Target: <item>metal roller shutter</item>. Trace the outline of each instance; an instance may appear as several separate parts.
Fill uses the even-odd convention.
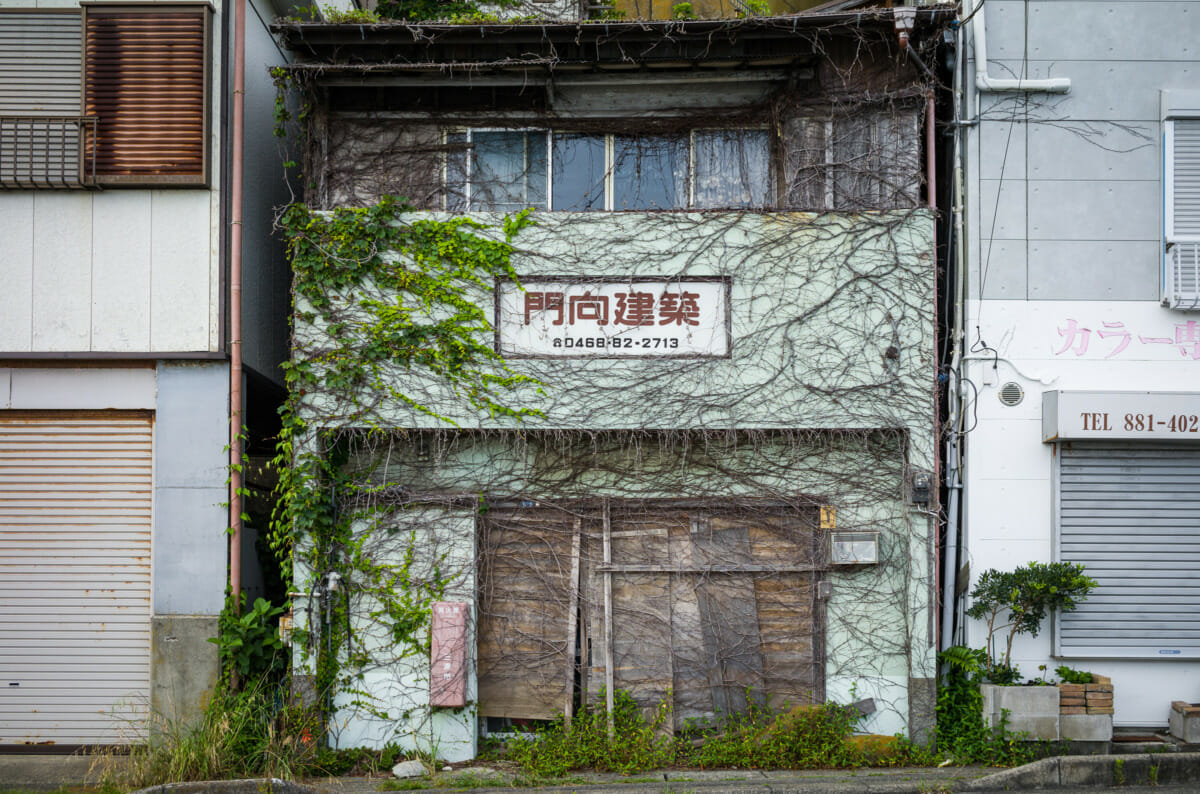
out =
[[[1059,454],[1059,555],[1063,561],[1082,563],[1100,584],[1077,610],[1058,617],[1056,630],[1058,651],[1062,656],[1169,658],[1200,657],[1200,451],[1194,447],[1074,443],[1063,443]]]
[[[208,93],[207,61],[209,13],[202,8],[154,6],[154,10],[89,6],[85,15],[84,68],[85,72],[84,103],[86,114],[99,118],[94,155],[97,180],[106,183],[143,184],[161,183],[202,184],[207,176],[205,111]]]
[[[81,122],[82,24],[79,10],[0,10],[0,188],[69,187],[81,185],[80,158]]]
[[[136,740],[149,702],[152,466],[152,416],[146,413],[99,412],[86,415],[39,413],[0,417],[0,690],[0,743],[110,744]]]

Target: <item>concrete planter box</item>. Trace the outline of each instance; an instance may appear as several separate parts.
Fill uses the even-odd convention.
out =
[[[983,701],[983,721],[988,727],[999,728],[1007,710],[1007,730],[1012,733],[1025,733],[1030,740],[1057,741],[1060,737],[1060,693],[1056,686],[1001,686],[983,683],[980,688]]]
[[[1169,715],[1169,731],[1172,736],[1187,744],[1200,744],[1200,704],[1192,704],[1181,701],[1173,701]]]

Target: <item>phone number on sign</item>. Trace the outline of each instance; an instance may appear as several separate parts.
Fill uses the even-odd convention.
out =
[[[679,349],[679,338],[645,337],[636,339],[629,337],[602,337],[566,338],[555,338],[552,343],[553,348],[577,349]]]
[[[1124,430],[1129,431],[1139,431],[1154,432],[1158,430],[1174,433],[1197,433],[1200,428],[1200,418],[1196,415],[1187,415],[1183,414],[1171,415],[1164,418],[1160,414],[1157,420],[1154,414],[1126,413],[1124,417]]]

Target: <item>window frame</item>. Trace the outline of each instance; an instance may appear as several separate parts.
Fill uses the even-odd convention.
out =
[[[453,126],[442,129],[442,140],[447,149],[453,144],[451,136],[462,136],[468,150],[464,155],[460,173],[464,179],[461,200],[455,202],[446,190],[443,199],[443,210],[475,212],[501,210],[472,206],[474,159],[472,155],[473,135],[480,132],[545,133],[546,160],[545,187],[545,206],[537,209],[549,212],[676,212],[714,210],[759,212],[778,210],[778,187],[776,146],[769,126],[765,124],[729,127],[709,126],[690,128],[677,136],[687,145],[685,168],[686,206],[655,208],[617,209],[615,180],[616,170],[616,138],[628,135],[636,137],[639,133],[615,132],[591,133],[574,130],[569,125],[560,128],[533,126]],[[720,133],[765,133],[765,172],[766,183],[764,191],[767,201],[761,205],[696,207],[696,134],[705,132]],[[567,210],[554,208],[554,156],[556,136],[589,136],[604,139],[604,207],[599,209]],[[448,150],[443,160],[443,182],[448,186],[452,184],[451,156]],[[462,204],[456,210],[454,203]]]
[[[1200,310],[1200,228],[1183,233],[1176,230],[1175,219],[1177,176],[1175,150],[1177,127],[1180,122],[1195,127],[1192,134],[1200,141],[1200,91],[1162,90],[1160,94],[1162,212],[1161,225],[1160,294],[1163,305],[1176,310]],[[1191,247],[1190,262],[1182,263],[1177,261],[1183,250],[1180,246]],[[1197,174],[1190,192],[1200,195],[1200,174]],[[1200,209],[1196,225],[1200,227]]]

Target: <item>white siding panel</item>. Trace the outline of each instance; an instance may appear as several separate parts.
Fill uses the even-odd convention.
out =
[[[123,352],[150,350],[151,234],[151,195],[145,191],[107,191],[96,196],[94,203],[94,229],[92,319],[92,346],[94,350]]]
[[[1156,177],[1151,180],[1137,181],[1098,180],[1083,182],[1071,180],[1030,180],[1028,190],[1029,240],[1077,240],[1118,241],[1157,240],[1161,230],[1159,208],[1163,199],[1160,180]],[[1079,196],[1088,196],[1086,201],[1079,200]]]
[[[87,193],[54,193],[40,191],[34,193],[33,317],[32,349],[43,351],[86,351],[90,349],[92,206],[92,195]]]
[[[1063,122],[1056,124],[1025,124],[1028,137],[1029,166],[1031,178],[1039,180],[1158,180],[1160,168],[1159,139],[1159,124],[1151,122],[1118,122],[1092,121],[1086,124]],[[990,148],[992,152],[1004,151],[999,148]],[[1080,188],[1086,191],[1089,187],[1085,185]]]
[[[0,682],[0,724],[5,725],[0,744],[51,741],[61,744],[133,742],[149,699],[152,465],[152,421],[148,413],[34,413],[0,416]]]
[[[1196,37],[1200,32],[1200,17],[1194,4],[1175,0],[1096,3],[1092,0],[1036,0],[1029,4],[1028,41],[1028,58],[1057,60],[1110,58],[1114,61],[1136,61],[1149,62],[1196,57],[1200,52]],[[1086,25],[1087,35],[1063,35],[1064,30],[1083,30]]]
[[[151,232],[152,271],[151,278],[151,349],[158,351],[197,351],[210,349],[210,323],[211,285],[216,276],[215,253],[212,249],[210,231],[210,191],[175,191],[159,190],[152,193]]]
[[[32,284],[33,262],[33,202],[31,193],[0,193],[0,252],[0,271],[3,275],[3,287],[0,291],[0,351],[15,352],[28,352],[32,344]]]

